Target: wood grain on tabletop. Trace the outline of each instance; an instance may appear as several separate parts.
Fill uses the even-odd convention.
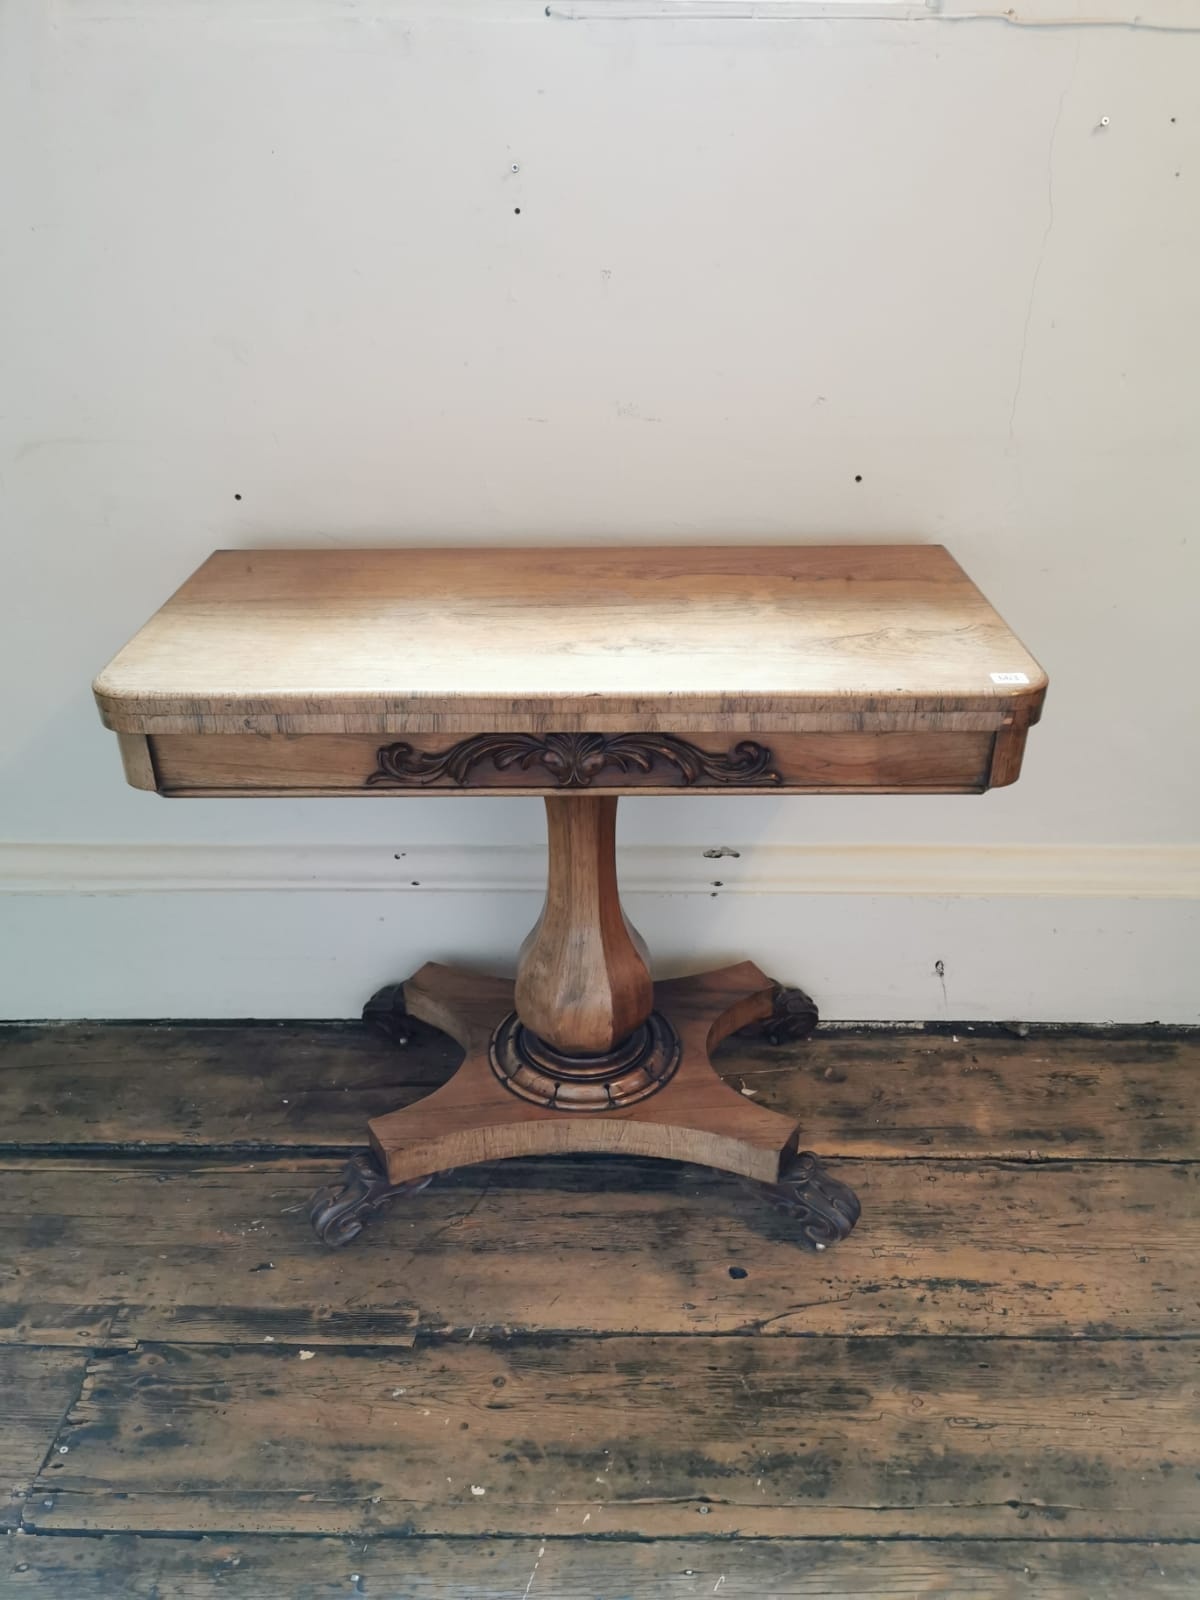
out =
[[[936,545],[782,547],[278,550],[217,551],[96,678],[96,697],[109,727],[130,733],[377,732],[421,709],[472,716],[519,717],[536,732],[540,715],[565,732],[564,714],[620,717],[623,731],[659,727],[663,716],[710,714],[712,728],[742,727],[747,714],[767,718],[848,710],[859,720],[874,713],[929,713],[934,723],[957,712],[985,712],[991,728],[1035,720],[1046,684],[1040,668],[944,548]],[[1025,674],[1025,684],[995,683],[996,674]],[[346,719],[372,718],[365,731]]]

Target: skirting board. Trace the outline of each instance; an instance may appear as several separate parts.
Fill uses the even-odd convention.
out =
[[[697,846],[630,846],[618,851],[622,890],[631,894],[784,894],[1173,899],[1200,899],[1200,845],[1169,845],[817,846],[772,844],[731,846],[709,851]],[[267,891],[520,893],[539,892],[544,885],[545,855],[542,847],[332,845],[84,844],[0,843],[0,894],[132,894]]]
[[[1200,942],[1200,849],[1193,846],[719,846],[621,847],[619,858],[624,900],[663,977],[748,957],[778,978],[808,987],[826,1017],[853,1020],[1005,1020],[1195,1024],[1200,1019],[1192,953]],[[353,1017],[372,990],[434,958],[506,973],[542,902],[545,862],[542,847],[44,844],[0,848],[0,1017]]]
[[[1077,896],[731,893],[712,887],[702,894],[627,893],[625,907],[653,953],[655,975],[666,977],[750,958],[778,980],[803,985],[829,1019],[1196,1024],[1200,1019],[1194,952],[1200,947],[1200,899]],[[373,894],[313,890],[14,894],[0,901],[0,1018],[79,1018],[353,1017],[375,988],[406,976],[430,958],[497,973],[511,973],[516,952],[542,905],[541,886],[528,892]]]

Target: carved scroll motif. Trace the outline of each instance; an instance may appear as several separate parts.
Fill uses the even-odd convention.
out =
[[[381,747],[377,753],[377,769],[366,778],[365,785],[430,785],[445,779],[458,786],[470,785],[472,771],[484,761],[501,771],[516,766],[523,770],[544,768],[559,788],[588,788],[605,769],[649,774],[658,760],[675,767],[684,786],[774,786],[782,782],[779,774],[771,768],[772,752],[754,741],[742,741],[726,752],[709,752],[670,734],[627,734],[610,736],[585,733],[536,735],[528,734],[479,734],[436,752],[419,751],[401,741]]]

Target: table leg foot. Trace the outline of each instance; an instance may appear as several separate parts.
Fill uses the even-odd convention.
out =
[[[806,992],[798,988],[776,984],[773,989],[771,1014],[760,1024],[755,1025],[758,1032],[769,1043],[774,1045],[795,1042],[807,1037],[815,1030],[819,1020],[818,1006]]]
[[[859,1220],[861,1205],[854,1191],[828,1173],[814,1153],[805,1150],[785,1159],[778,1182],[758,1184],[754,1187],[767,1198],[768,1202],[800,1224],[798,1242],[806,1249],[821,1251],[845,1239]]]
[[[431,1183],[433,1174],[390,1185],[382,1167],[371,1152],[363,1150],[350,1157],[338,1181],[317,1190],[310,1205],[310,1221],[319,1240],[332,1247],[344,1246],[358,1236],[370,1214],[392,1198],[418,1193]]]
[[[403,983],[392,983],[378,990],[364,1005],[362,1011],[363,1022],[399,1046],[407,1046],[413,1035],[413,1022],[405,1006]]]

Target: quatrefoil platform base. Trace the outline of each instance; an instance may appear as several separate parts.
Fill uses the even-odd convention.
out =
[[[441,1171],[499,1159],[533,1155],[599,1152],[691,1162],[751,1179],[768,1202],[795,1220],[797,1244],[821,1251],[847,1237],[859,1218],[859,1200],[847,1186],[827,1173],[814,1153],[799,1150],[799,1133],[791,1119],[758,1105],[725,1082],[711,1065],[710,1051],[733,1032],[756,1026],[768,1037],[796,1037],[798,1016],[815,1021],[815,1011],[748,962],[704,974],[657,984],[648,1032],[619,1049],[607,1073],[598,1057],[587,1061],[581,1085],[553,1075],[554,1051],[535,1051],[530,1086],[513,1082],[529,1065],[520,1058],[512,982],[430,963],[404,984],[391,986],[367,1005],[365,1016],[397,1042],[407,1040],[413,1019],[451,1035],[464,1049],[463,1062],[446,1084],[421,1101],[369,1122],[370,1148],[353,1156],[339,1182],[317,1192],[312,1208],[313,1227],[327,1245],[347,1244],[385,1201],[418,1193]]]

